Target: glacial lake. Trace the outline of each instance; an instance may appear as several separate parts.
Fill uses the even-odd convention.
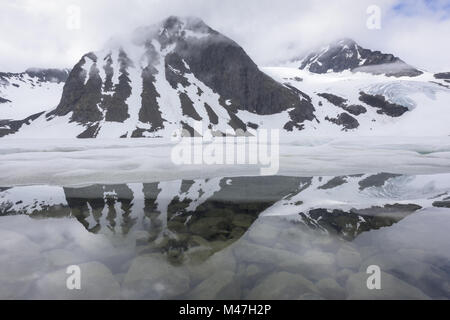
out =
[[[409,175],[381,173],[315,177],[270,176],[216,177],[207,179],[175,180],[147,183],[101,184],[68,187],[44,185],[4,186],[0,188],[0,299],[450,299],[450,174]],[[65,284],[68,278],[67,267],[75,265],[81,269],[81,290],[69,290]],[[367,286],[367,267],[376,265],[381,269],[381,290],[369,290]]]

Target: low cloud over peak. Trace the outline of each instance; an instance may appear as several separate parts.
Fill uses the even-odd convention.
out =
[[[431,1],[419,0],[411,1],[383,0],[375,1],[381,11],[381,29],[367,29],[367,8],[375,2],[371,0],[340,0],[316,1],[281,0],[276,2],[269,0],[224,1],[214,0],[129,0],[126,4],[119,0],[99,0],[90,2],[78,0],[22,0],[12,1],[0,0],[2,8],[0,15],[0,30],[2,59],[0,63],[0,71],[24,71],[28,66],[51,67],[72,67],[85,52],[101,49],[110,38],[125,35],[138,27],[151,25],[171,16],[197,16],[211,27],[239,43],[259,65],[268,65],[297,57],[322,44],[326,44],[341,38],[351,38],[364,47],[391,53],[419,68],[434,71],[450,70],[448,35],[450,31],[450,1]]]

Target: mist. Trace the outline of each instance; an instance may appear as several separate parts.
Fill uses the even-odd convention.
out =
[[[73,0],[0,0],[0,49],[2,56],[0,63],[0,71],[20,72],[30,67],[72,67],[86,52],[99,50],[113,37],[125,37],[138,27],[152,25],[171,15],[199,17],[214,29],[229,37],[242,46],[259,66],[268,66],[300,56],[316,47],[343,37],[352,38],[364,47],[393,54],[415,67],[435,72],[450,70],[448,37],[450,33],[449,0],[433,1],[415,0],[411,1],[389,0],[330,0],[324,1],[302,0],[247,0],[243,1],[231,0],[129,0],[125,3],[119,0],[97,0],[93,1]],[[370,5],[377,5],[381,11],[380,29],[367,28],[368,15],[367,10]]]

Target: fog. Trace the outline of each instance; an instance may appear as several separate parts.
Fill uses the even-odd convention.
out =
[[[450,0],[433,1],[415,0],[410,1],[388,0],[330,0],[324,1],[302,0],[240,0],[129,0],[125,2],[120,0],[20,0],[14,1],[0,0],[0,51],[2,55],[0,62],[0,71],[22,71],[29,67],[72,67],[84,53],[101,49],[111,37],[124,36],[140,26],[147,26],[162,20],[169,15],[198,16],[213,28],[223,33],[240,44],[259,65],[266,66],[299,56],[318,46],[342,37],[352,38],[364,47],[395,54],[408,63],[419,68],[437,72],[450,70],[450,62],[448,58],[450,26],[449,12]],[[367,21],[371,15],[367,13],[368,6],[376,4],[381,10],[380,30],[367,28]]]

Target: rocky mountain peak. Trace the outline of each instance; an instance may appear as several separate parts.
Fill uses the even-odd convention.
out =
[[[187,30],[202,33],[208,33],[211,29],[203,20],[197,17],[187,16],[189,17],[184,17],[170,16],[164,20],[161,24],[163,30],[168,32],[170,34],[179,34]]]
[[[199,121],[214,134],[222,135],[230,131],[245,131],[258,126],[239,115],[239,111],[262,115],[270,115],[284,112],[288,113],[287,119],[279,125],[289,131],[303,129],[303,122],[314,119],[314,108],[309,97],[298,90],[278,82],[261,71],[243,49],[237,43],[211,28],[200,19],[193,17],[183,18],[172,16],[157,24],[135,30],[132,37],[99,52],[92,52],[83,56],[73,69],[66,84],[58,107],[46,115],[48,122],[57,117],[68,117],[69,121],[86,129],[77,136],[81,138],[109,137],[111,133],[119,137],[152,137],[167,136],[182,127],[192,133],[194,124]]]
[[[301,60],[300,68],[315,73],[321,74],[331,72],[340,72],[348,70],[354,72],[361,71],[376,74],[384,74],[397,77],[404,76],[417,76],[423,73],[407,64],[399,58],[391,54],[386,54],[379,51],[373,51],[362,47],[353,40],[348,38],[344,38],[334,42],[320,49],[309,54]]]
[[[164,48],[171,45],[176,44],[182,41],[192,41],[206,38],[213,35],[217,36],[220,34],[211,28],[202,20],[196,17],[183,17],[171,16],[156,24],[138,28],[133,32],[133,36],[137,45],[147,45],[155,40]]]

